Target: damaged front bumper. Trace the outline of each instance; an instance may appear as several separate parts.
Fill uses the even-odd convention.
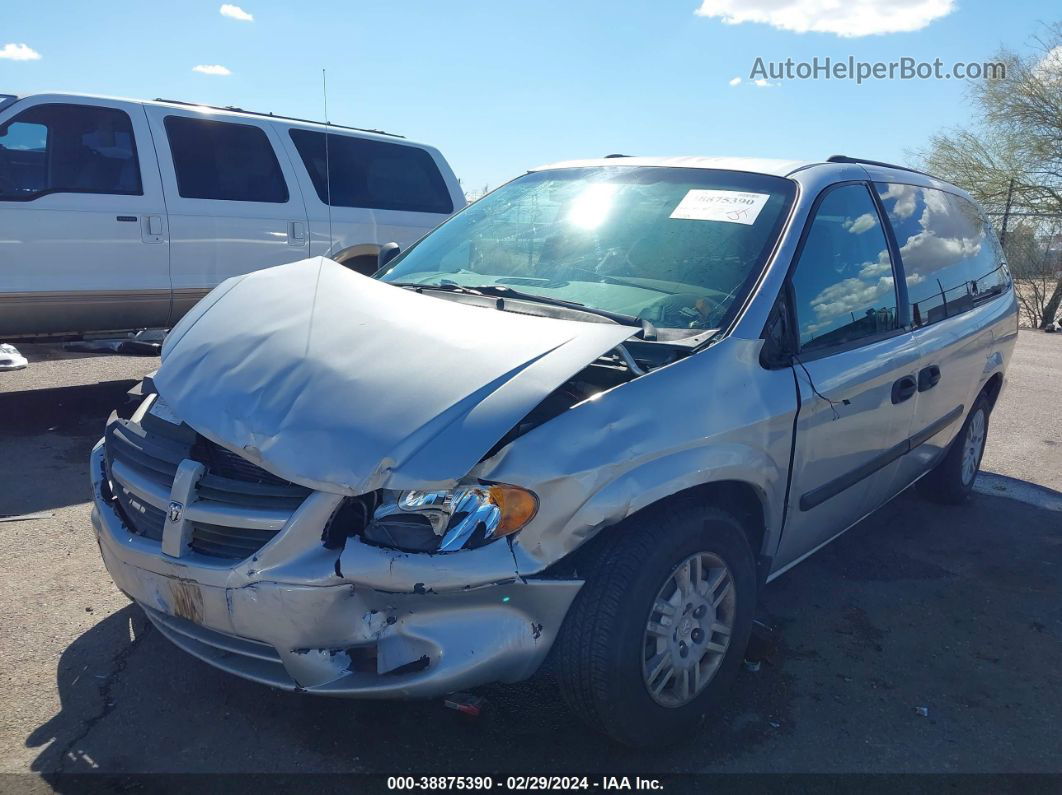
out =
[[[253,557],[234,565],[165,556],[159,543],[131,532],[113,505],[104,473],[102,441],[93,451],[91,465],[95,502],[92,519],[106,568],[119,588],[140,604],[159,631],[179,647],[217,667],[243,677],[283,689],[352,697],[431,697],[492,682],[515,682],[529,677],[541,665],[582,582],[574,580],[526,580],[512,570],[512,577],[483,583],[484,570],[497,570],[499,556],[513,558],[505,540],[482,549],[449,555],[410,554],[369,546],[353,539],[342,553],[320,546],[321,529],[341,498],[316,492],[291,517],[275,539]],[[459,576],[463,564],[469,567],[467,578]]]

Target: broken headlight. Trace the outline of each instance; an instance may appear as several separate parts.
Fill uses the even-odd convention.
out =
[[[538,509],[538,499],[532,492],[518,487],[501,484],[473,484],[446,490],[404,491],[385,491],[363,533],[367,541],[407,551],[426,552],[445,552],[477,547],[496,539],[516,532],[530,522]]]

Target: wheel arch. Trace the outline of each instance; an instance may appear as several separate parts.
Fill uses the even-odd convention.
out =
[[[741,525],[757,567],[758,583],[763,584],[770,568],[774,544],[778,534],[771,532],[772,515],[769,492],[750,479],[719,477],[679,488],[645,501],[622,517],[601,526],[584,542],[567,555],[546,568],[544,574],[572,576],[583,570],[590,559],[596,556],[614,538],[613,533],[620,532],[663,508],[673,506],[697,506],[721,508],[734,516]]]
[[[980,394],[985,396],[988,401],[990,410],[994,408],[1003,387],[1004,379],[1002,372],[995,372],[987,381],[983,387]]]
[[[347,246],[332,254],[330,258],[365,275],[369,275],[376,270],[376,262],[381,246],[374,243],[361,243]],[[366,270],[371,271],[366,274]]]

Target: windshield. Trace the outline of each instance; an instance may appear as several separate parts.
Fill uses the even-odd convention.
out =
[[[745,286],[754,279],[773,246],[795,192],[794,183],[783,178],[739,172],[686,168],[611,166],[534,172],[512,181],[460,212],[395,260],[378,277],[391,283],[510,290],[523,296],[576,303],[588,308],[645,321],[661,328],[701,330],[718,328]]]

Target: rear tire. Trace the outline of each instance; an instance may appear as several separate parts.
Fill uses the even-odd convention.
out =
[[[989,426],[990,404],[984,395],[980,395],[975,402],[962,427],[945,455],[932,471],[923,478],[920,485],[922,493],[930,499],[938,503],[955,505],[964,503],[970,498],[983,455]]]
[[[557,672],[562,695],[573,711],[593,728],[626,745],[638,747],[662,745],[692,739],[708,710],[724,696],[742,661],[751,630],[756,598],[755,564],[739,520],[723,510],[682,503],[650,509],[608,531],[616,537],[602,540],[600,551],[564,623],[556,648]]]

